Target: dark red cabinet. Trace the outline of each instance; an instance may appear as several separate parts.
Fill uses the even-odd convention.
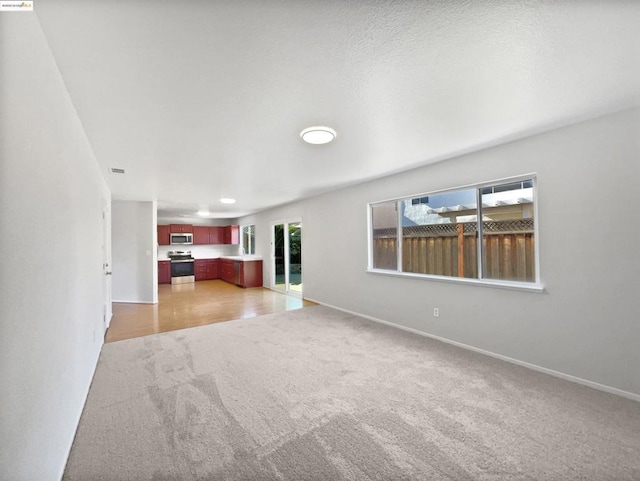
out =
[[[219,270],[219,277],[223,280],[227,282],[235,284],[234,279],[234,261],[229,259],[220,259]]]
[[[239,244],[239,225],[230,225],[224,227],[224,244]]]
[[[171,262],[168,260],[162,260],[158,262],[158,284],[171,284]]]
[[[194,245],[210,245],[221,244],[225,243],[224,240],[224,232],[226,228],[221,226],[193,226],[194,241]]]
[[[206,245],[211,244],[210,239],[210,227],[206,226],[193,226],[193,245]]]
[[[194,268],[196,281],[220,279],[243,288],[262,287],[263,283],[262,260],[251,260],[243,261],[231,259],[219,258],[221,259],[196,259]]]
[[[193,233],[193,245],[200,245],[239,244],[239,226],[235,225],[223,226],[196,226],[184,224],[172,224],[168,225],[157,225],[158,237],[158,245],[170,245],[170,233]]]
[[[170,229],[170,233],[193,233],[193,225],[185,224],[171,224],[169,225]]]
[[[238,278],[236,280],[235,284],[245,288],[258,287],[262,287],[263,283],[262,260],[256,260],[254,261],[235,261],[240,265]]]
[[[224,242],[224,235],[225,227],[221,226],[213,226],[211,227],[210,228],[210,238],[211,244],[223,244]]]
[[[195,272],[195,280],[197,281],[218,279],[218,259],[196,259],[194,268]]]
[[[158,244],[161,245],[170,245],[170,226],[168,225],[158,225],[157,228],[157,236]]]
[[[228,259],[220,259],[220,269],[219,274],[221,279],[228,282],[244,288],[259,287],[263,286],[262,260],[244,261]]]

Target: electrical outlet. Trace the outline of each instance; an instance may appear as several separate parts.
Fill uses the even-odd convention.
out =
[[[435,317],[439,317],[439,308],[435,307],[433,310],[433,316]]]

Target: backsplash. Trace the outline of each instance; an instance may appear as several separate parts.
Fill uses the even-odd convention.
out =
[[[168,246],[164,245],[162,246],[158,246],[158,260],[168,260],[168,251],[174,251],[178,250],[185,251],[191,251],[192,256],[197,259],[202,258],[216,258],[222,256],[235,255],[239,255],[241,250],[241,245],[180,245]]]

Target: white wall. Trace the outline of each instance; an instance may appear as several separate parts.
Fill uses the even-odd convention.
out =
[[[256,223],[256,253],[265,257],[265,286],[270,284],[269,224],[272,220],[303,217],[304,297],[441,337],[640,396],[640,324],[640,301],[638,195],[637,183],[640,178],[640,111],[635,109],[506,144],[240,219],[241,224]],[[538,174],[540,269],[545,292],[539,293],[367,274],[367,203],[380,200],[534,172]],[[435,319],[431,313],[437,305],[441,316]]]
[[[57,480],[61,477],[103,341],[103,208],[109,204],[110,194],[101,176],[94,156],[34,13],[5,13],[0,14],[0,191],[0,363],[0,477],[4,480]]]
[[[113,302],[157,303],[157,255],[156,202],[114,200],[112,204],[112,255],[113,277]]]

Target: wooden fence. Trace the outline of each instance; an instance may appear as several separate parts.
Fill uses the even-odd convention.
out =
[[[402,244],[402,271],[407,272],[459,277],[478,278],[477,247],[477,224],[473,223],[439,224],[407,227],[403,228]],[[533,219],[518,219],[506,221],[487,221],[483,223],[483,278],[534,282],[535,278],[535,253]],[[373,250],[374,268],[396,270],[397,257],[395,229],[380,229],[374,231]]]

